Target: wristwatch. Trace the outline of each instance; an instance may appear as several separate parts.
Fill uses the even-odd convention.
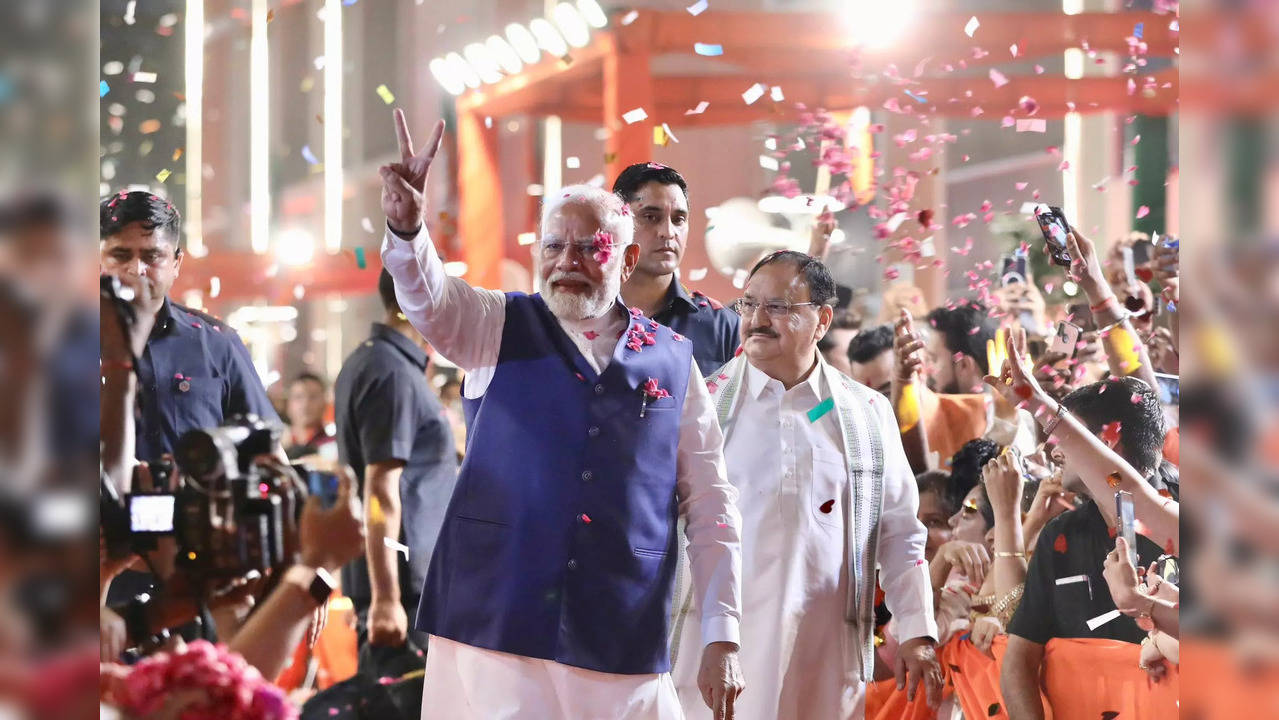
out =
[[[310,595],[317,605],[324,605],[332,594],[337,585],[336,581],[328,571],[322,567],[315,568],[303,565],[294,565],[287,570],[281,579],[281,583],[294,585]]]

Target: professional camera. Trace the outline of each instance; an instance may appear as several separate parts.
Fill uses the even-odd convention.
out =
[[[296,525],[305,491],[296,478],[255,462],[257,457],[271,454],[279,441],[282,429],[253,415],[238,416],[222,427],[190,431],[181,436],[175,449],[177,481],[175,487],[168,474],[176,469],[162,462],[149,465],[156,491],[132,493],[121,500],[104,482],[102,518],[109,551],[116,555],[153,550],[159,537],[173,536],[177,544],[177,562],[191,577],[210,582],[240,577],[252,570],[263,572],[287,564],[296,550]]]

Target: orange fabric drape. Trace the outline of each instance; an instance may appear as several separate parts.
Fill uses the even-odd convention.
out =
[[[1096,720],[1102,717],[1115,717],[1124,720],[1161,720],[1178,717],[1179,670],[1173,665],[1163,681],[1153,683],[1139,665],[1140,645],[1120,641],[1085,638],[1054,638],[1045,647],[1042,684],[1047,720]],[[1000,636],[992,648],[1001,665],[1007,638]]]
[[[914,701],[908,701],[906,689],[897,690],[895,679],[892,678],[867,684],[865,720],[933,720],[937,716],[927,705],[924,691],[921,687]]]
[[[1261,658],[1246,660],[1242,653],[1216,641],[1200,640],[1183,640],[1181,647],[1182,660],[1189,676],[1196,681],[1187,683],[1183,704],[1186,717],[1208,720],[1233,720],[1241,718],[1279,718],[1279,666],[1272,660]]]
[[[316,686],[320,691],[355,675],[358,663],[357,637],[353,624],[353,619],[349,601],[344,598],[332,599],[329,619],[312,652],[318,663]],[[275,684],[285,690],[291,690],[300,686],[306,675],[308,656],[305,637],[295,649],[291,662],[275,680]]]
[[[966,718],[997,718],[1008,720],[1008,715],[1003,705],[1000,687],[1000,672],[1002,665],[976,648],[968,638],[954,638],[940,649],[939,660],[949,679]]]

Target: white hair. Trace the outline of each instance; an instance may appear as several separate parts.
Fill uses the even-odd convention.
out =
[[[591,185],[579,184],[564,187],[552,196],[544,199],[540,223],[541,235],[545,232],[549,219],[567,205],[584,205],[591,208],[602,230],[611,234],[614,242],[615,255],[621,255],[619,251],[633,242],[634,224],[627,205],[615,194]]]

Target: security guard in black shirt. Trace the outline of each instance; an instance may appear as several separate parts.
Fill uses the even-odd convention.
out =
[[[648,316],[686,337],[693,343],[694,357],[703,376],[708,375],[732,359],[740,343],[739,332],[740,316],[704,294],[687,290],[675,275],[687,245],[689,216],[687,186],[682,176],[672,168],[656,163],[640,163],[628,167],[616,179],[612,190],[626,201],[635,221],[635,242],[642,248],[637,268],[622,287],[623,300],[630,306],[638,307]]]
[[[203,313],[175,303],[167,297],[183,263],[180,229],[181,219],[176,209],[164,198],[142,191],[122,192],[105,199],[100,206],[101,272],[116,276],[126,285],[148,284],[154,304],[137,310],[155,315],[156,322],[136,371],[139,379],[137,437],[137,458],[152,463],[173,450],[179,437],[188,430],[219,426],[235,415],[252,413],[270,422],[279,422],[242,341],[231,327]]]

